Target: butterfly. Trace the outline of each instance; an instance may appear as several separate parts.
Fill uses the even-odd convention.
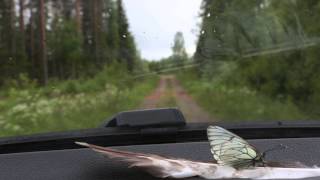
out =
[[[213,154],[213,158],[216,160],[219,165],[224,165],[233,167],[239,169],[247,168],[252,167],[264,166],[267,164],[264,160],[264,153],[260,153],[255,147],[251,145],[246,141],[237,135],[223,128],[216,126],[209,126],[207,129],[207,134],[208,138],[211,148],[211,153]]]

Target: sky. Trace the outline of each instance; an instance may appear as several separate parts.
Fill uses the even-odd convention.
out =
[[[167,57],[172,54],[171,47],[173,43],[174,36],[177,31],[181,31],[183,33],[185,41],[185,46],[188,54],[191,55],[194,53],[196,44],[200,20],[199,15],[200,11],[200,7],[202,0],[123,0],[129,22],[130,30],[134,37],[137,45],[142,57],[149,60],[158,60],[163,57]]]

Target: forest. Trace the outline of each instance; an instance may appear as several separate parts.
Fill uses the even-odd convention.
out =
[[[129,28],[128,19],[121,0],[96,0],[92,1],[82,0],[2,0],[0,5],[0,123],[2,136],[34,133],[72,129],[96,127],[105,119],[120,111],[136,107],[144,96],[155,86],[156,78],[142,79],[135,81],[128,78],[139,73],[147,72],[147,64],[140,56]]]
[[[212,111],[221,115],[226,119],[239,119],[294,120],[319,119],[320,101],[320,56],[319,45],[320,25],[318,21],[319,16],[320,2],[316,0],[285,0],[281,1],[275,0],[203,0],[201,12],[202,22],[196,51],[194,55],[194,62],[201,64],[194,73],[196,74],[195,79],[203,79],[203,83],[194,84],[193,90],[204,104]],[[220,103],[224,108],[216,108]],[[211,93],[208,97],[207,91]],[[239,113],[245,111],[249,113]]]
[[[131,30],[123,0],[1,0],[0,7],[0,136],[7,136],[96,127],[106,118],[120,111],[144,108],[141,104],[150,96],[153,101],[152,92],[157,92],[157,84],[163,82],[167,87],[165,94],[169,97],[161,107],[176,106],[190,102],[175,96],[182,94],[189,94],[203,110],[198,112],[208,112],[214,121],[301,120],[320,119],[320,60],[319,42],[320,26],[318,22],[320,9],[320,0],[202,0],[199,16],[201,23],[196,27],[197,31],[196,49],[194,54],[188,54],[185,47],[184,34],[177,29],[171,48],[173,54],[158,61],[146,60],[141,56]],[[186,92],[170,92],[176,89],[186,89]]]
[[[98,0],[92,1],[70,0],[66,1],[60,0],[5,0],[0,2],[1,39],[0,44],[1,49],[0,54],[2,62],[0,65],[0,85],[4,86],[13,79],[17,79],[22,74],[42,85],[47,85],[49,79],[61,80],[92,76],[103,69],[103,67],[116,63],[123,64],[126,68],[128,72],[132,72],[142,67],[135,45],[133,38],[129,30],[127,18],[121,0],[117,1],[109,0]]]

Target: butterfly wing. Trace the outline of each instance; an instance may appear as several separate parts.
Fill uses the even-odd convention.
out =
[[[216,126],[208,126],[207,133],[211,148],[211,151],[215,160],[216,160],[218,164],[231,166],[237,168],[249,167],[254,166],[256,162],[262,161],[261,157],[261,153],[260,153],[252,146],[246,141],[240,137],[235,134],[220,127]]]

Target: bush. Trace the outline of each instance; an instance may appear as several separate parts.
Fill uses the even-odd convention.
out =
[[[89,128],[96,127],[106,118],[120,111],[132,109],[139,106],[145,96],[156,86],[157,78],[141,79],[137,81],[131,80],[130,85],[117,81],[122,73],[117,72],[118,68],[113,68],[109,67],[91,79],[70,80],[63,82],[55,82],[44,88],[21,89],[15,88],[8,89],[8,96],[0,101],[0,127],[1,129],[0,136],[7,136],[31,134],[35,133]],[[130,75],[124,75],[125,78]]]
[[[290,100],[280,100],[266,96],[254,90],[247,86],[234,84],[230,85],[226,83],[222,77],[218,76],[219,80],[202,78],[202,79],[197,78],[194,73],[189,71],[189,73],[179,74],[178,78],[181,80],[183,85],[199,103],[205,109],[215,117],[220,120],[229,121],[245,121],[268,120],[295,120],[310,119],[310,117],[304,113]],[[224,77],[228,80],[228,75]]]

